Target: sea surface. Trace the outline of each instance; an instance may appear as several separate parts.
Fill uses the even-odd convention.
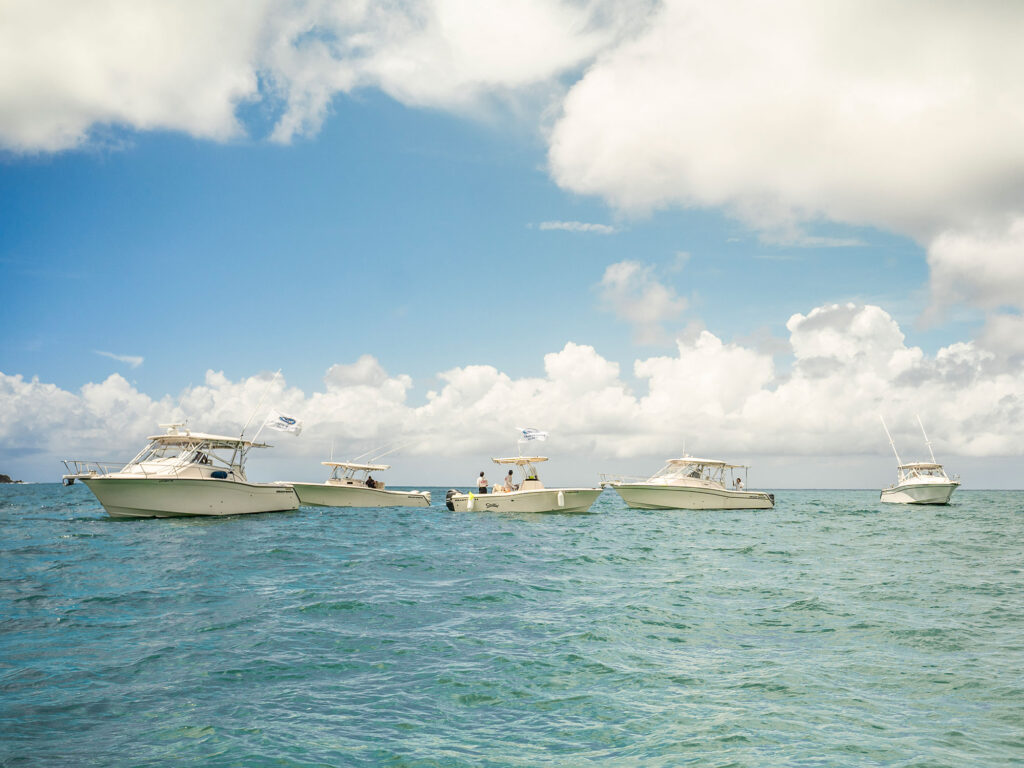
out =
[[[881,506],[876,491],[778,491],[772,511],[637,511],[607,490],[589,515],[514,516],[447,511],[439,488],[429,510],[301,508],[298,512],[219,519],[110,521],[84,485],[0,486],[0,766],[879,766],[1024,766],[1024,492],[958,491],[949,507]]]

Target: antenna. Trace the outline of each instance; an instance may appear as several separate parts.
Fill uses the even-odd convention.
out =
[[[249,418],[243,427],[240,434],[240,440],[244,435],[245,431],[261,407],[266,397],[277,378],[280,375],[281,369],[278,369],[275,373]],[[260,430],[258,430],[256,435],[258,435]],[[253,442],[255,439],[254,435]]]
[[[369,461],[376,461],[384,457],[402,449],[415,442],[416,438],[408,440],[403,443],[396,445],[388,450],[375,454]]]
[[[881,415],[879,416],[893,451],[897,459],[898,465],[902,465],[902,462],[896,450],[895,445],[883,417]]]
[[[932,448],[932,445],[926,433],[921,420],[919,414],[915,414],[918,421],[927,446],[932,460],[932,463],[937,464]]]

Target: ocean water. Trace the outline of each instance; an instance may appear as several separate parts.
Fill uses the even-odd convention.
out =
[[[613,492],[603,494],[590,515],[517,517],[447,511],[440,488],[430,509],[304,509],[291,513],[220,519],[111,521],[82,485],[0,486],[0,765],[7,766],[681,766],[1024,766],[1024,492],[959,491],[949,507],[882,506],[875,491],[777,491],[774,511],[651,512],[627,509]]]

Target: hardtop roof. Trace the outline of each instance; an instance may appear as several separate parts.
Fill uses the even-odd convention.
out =
[[[236,448],[240,446],[257,447],[271,447],[266,443],[255,443],[251,441],[236,437],[216,435],[196,432],[180,432],[178,433],[168,433],[147,437],[148,441],[171,445],[184,445],[197,442],[205,443],[209,448]]]
[[[371,464],[363,464],[348,462],[324,461],[320,463],[325,466],[344,468],[360,471],[383,471],[389,469],[391,465]]]
[[[745,465],[735,465],[719,460],[715,460],[692,457],[684,457],[680,458],[667,460],[669,465],[685,465],[694,464],[710,466],[719,466],[729,468],[737,468],[747,466]]]

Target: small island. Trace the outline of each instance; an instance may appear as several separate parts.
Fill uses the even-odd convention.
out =
[[[5,474],[0,474],[0,484],[19,484],[24,482],[20,480],[12,480],[11,477]]]

